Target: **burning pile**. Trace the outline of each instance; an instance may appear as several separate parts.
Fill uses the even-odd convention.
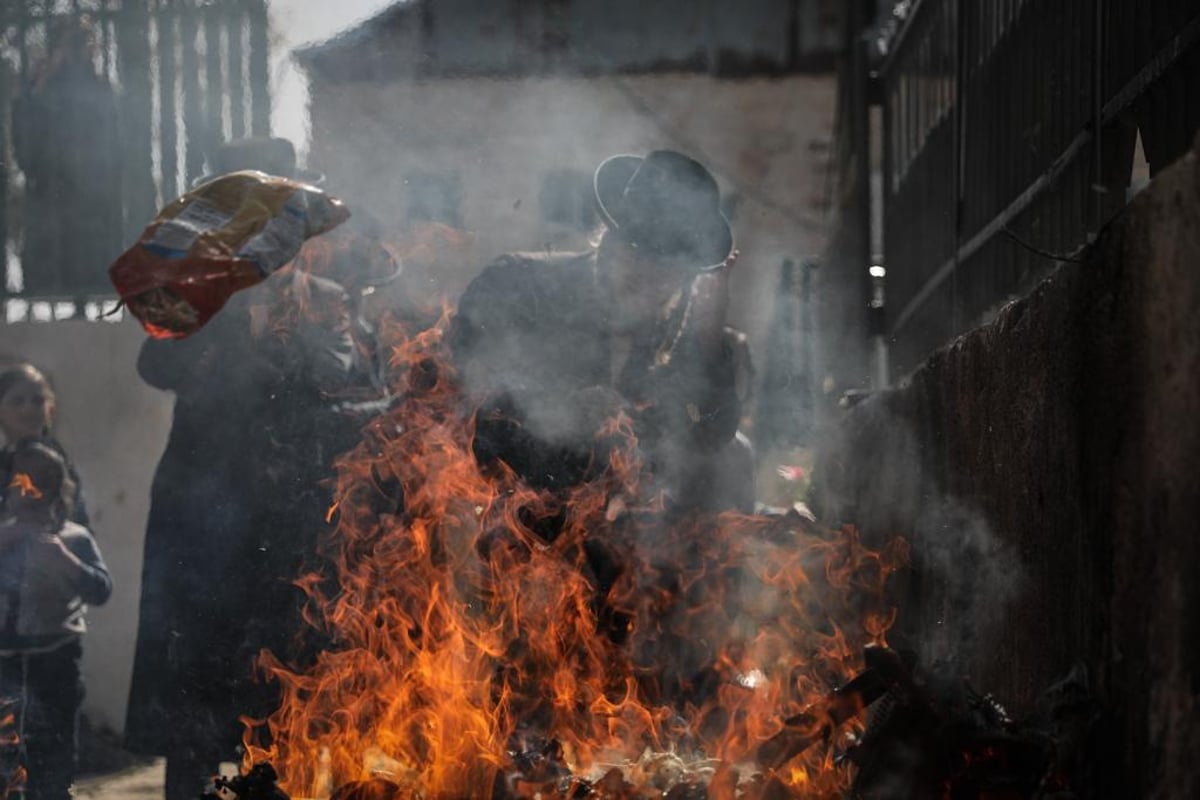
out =
[[[507,470],[482,470],[472,455],[472,412],[458,391],[441,345],[443,322],[412,336],[397,325],[389,334],[402,402],[368,429],[360,446],[338,462],[334,533],[328,543],[332,574],[301,579],[310,599],[309,620],[329,640],[302,669],[265,654],[262,666],[282,686],[283,704],[267,721],[248,730],[247,764],[271,761],[292,797],[348,796],[348,784],[371,796],[418,797],[832,797],[847,788],[850,776],[836,765],[829,717],[811,718],[814,745],[760,766],[760,748],[863,667],[863,646],[882,643],[894,616],[882,598],[885,582],[908,556],[902,540],[877,551],[866,548],[852,530],[828,531],[801,517],[700,516],[673,511],[661,497],[642,497],[637,443],[628,418],[613,419],[604,434],[614,442],[603,477],[559,496],[532,491]]]
[[[20,750],[21,746],[18,717],[20,702],[17,698],[0,697],[0,797],[7,797],[20,791],[25,781],[24,771],[21,765]]]

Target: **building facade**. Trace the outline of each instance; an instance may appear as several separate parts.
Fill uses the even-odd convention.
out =
[[[742,2],[515,1],[421,0],[400,3],[335,39],[296,51],[310,81],[312,135],[308,164],[328,174],[330,190],[379,219],[398,239],[420,235],[433,222],[458,232],[457,251],[436,269],[411,277],[420,294],[453,298],[492,257],[511,250],[569,250],[585,247],[598,226],[591,197],[591,170],[608,155],[672,147],[708,164],[720,182],[740,253],[733,281],[733,322],[762,342],[782,262],[821,250],[827,149],[834,112],[833,54],[838,42],[837,3],[769,0]]]

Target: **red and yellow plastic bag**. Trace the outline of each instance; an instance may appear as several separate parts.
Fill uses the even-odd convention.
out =
[[[236,291],[252,286],[292,260],[306,239],[333,229],[351,215],[343,202],[306,183],[255,171],[243,171],[226,174],[191,190],[164,208],[144,231],[136,244],[120,256],[109,268],[110,279],[128,308],[154,338],[183,338],[202,327]]]

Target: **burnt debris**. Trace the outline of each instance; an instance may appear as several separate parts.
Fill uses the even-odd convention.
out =
[[[804,712],[786,720],[784,729],[760,747],[757,761],[768,770],[779,769],[810,746],[831,740],[838,726],[865,709],[869,709],[867,728],[837,759],[856,768],[850,796],[864,800],[907,800],[914,798],[1037,800],[1072,800],[1089,794],[1079,792],[1088,778],[1088,749],[1098,714],[1088,692],[1086,674],[1079,666],[1044,694],[1038,712],[1027,719],[1015,720],[993,695],[979,693],[946,662],[927,670],[886,647],[868,647],[864,652],[866,668],[853,679]]]
[[[248,773],[231,778],[218,777],[214,779],[214,787],[202,796],[201,800],[290,800],[289,796],[277,785],[278,777],[273,765],[264,762],[254,765]]]

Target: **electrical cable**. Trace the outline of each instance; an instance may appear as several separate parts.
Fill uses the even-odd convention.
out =
[[[1059,253],[1055,253],[1038,247],[1025,240],[1017,234],[1009,227],[1007,225],[1000,227],[999,232],[1024,249],[1038,256],[1056,261],[1075,263],[1083,263],[1084,259],[1077,255],[1071,255]]]

